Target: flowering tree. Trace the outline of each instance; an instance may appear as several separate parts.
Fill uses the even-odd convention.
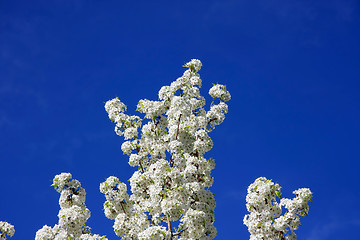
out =
[[[209,240],[215,238],[217,231],[213,224],[215,203],[214,195],[209,189],[213,183],[211,172],[215,166],[214,158],[206,159],[203,155],[213,147],[213,143],[208,133],[224,121],[228,108],[226,102],[232,98],[225,85],[216,84],[208,91],[213,100],[208,111],[204,110],[205,100],[200,94],[202,81],[198,72],[203,64],[198,60],[194,59],[184,65],[187,69],[182,76],[168,86],[162,87],[158,93],[159,101],[140,100],[136,110],[145,115],[143,119],[138,116],[125,114],[126,106],[117,98],[107,101],[105,108],[111,120],[116,124],[115,131],[119,136],[124,136],[125,141],[121,147],[123,153],[129,155],[129,165],[138,168],[130,179],[131,195],[128,194],[127,185],[112,175],[100,184],[100,190],[105,196],[104,210],[106,217],[114,221],[113,227],[116,235],[126,240],[171,240]],[[270,240],[296,239],[295,231],[300,223],[299,216],[308,215],[308,201],[311,201],[312,195],[309,189],[300,189],[294,192],[297,197],[291,200],[284,198],[277,202],[276,197],[281,198],[280,186],[265,178],[259,178],[248,187],[247,208],[250,213],[244,217],[244,223],[249,229],[251,240]],[[58,215],[59,223],[52,228],[45,226],[36,233],[36,240],[51,239],[106,239],[105,236],[93,235],[85,224],[91,214],[85,203],[85,191],[77,180],[73,179],[70,173],[63,173],[54,177],[53,186],[61,194],[59,202],[61,208]],[[12,235],[14,231],[0,228],[1,233]],[[282,215],[283,206],[289,211]]]
[[[215,202],[214,195],[209,189],[213,183],[213,179],[210,175],[215,166],[214,159],[204,159],[204,154],[213,147],[213,143],[208,134],[217,125],[222,123],[228,110],[227,102],[231,97],[225,86],[216,84],[210,89],[209,93],[213,99],[209,111],[204,111],[205,99],[200,95],[201,79],[198,73],[202,63],[198,60],[193,60],[184,66],[188,68],[182,76],[168,86],[162,87],[159,92],[159,101],[140,100],[137,107],[138,112],[146,114],[144,120],[137,116],[132,116],[125,114],[126,107],[118,98],[108,101],[105,106],[111,120],[116,123],[115,132],[126,140],[122,145],[122,151],[129,156],[129,165],[139,168],[130,179],[132,195],[128,195],[126,185],[114,177],[110,177],[100,185],[100,191],[105,194],[106,200],[104,204],[105,214],[109,219],[115,220],[113,228],[116,234],[124,239],[213,239],[216,235],[216,229],[213,225]],[[141,136],[137,133],[141,127]]]

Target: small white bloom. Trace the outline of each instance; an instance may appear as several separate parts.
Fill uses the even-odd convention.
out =
[[[224,85],[219,84],[215,84],[209,91],[209,95],[214,99],[218,98],[224,101],[225,102],[229,101],[231,99],[231,95],[230,95],[229,91],[226,90],[226,86]]]
[[[6,240],[6,235],[10,237],[12,237],[14,235],[15,231],[15,229],[13,225],[9,223],[4,221],[0,221],[0,239],[2,240]]]
[[[188,67],[191,71],[196,72],[200,71],[200,70],[202,66],[202,64],[200,60],[196,59],[192,59],[192,60],[184,65],[186,67]]]

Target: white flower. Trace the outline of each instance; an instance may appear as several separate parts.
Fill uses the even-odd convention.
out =
[[[202,65],[201,61],[197,59],[192,59],[192,60],[184,65],[184,66],[188,68],[194,72],[198,72],[201,69]]]
[[[229,101],[231,98],[231,97],[230,93],[226,90],[226,86],[225,85],[215,84],[209,91],[209,95],[214,99],[218,98],[224,101],[225,102]]]
[[[62,174],[56,175],[53,181],[53,185],[56,189],[61,194],[59,202],[61,208],[58,214],[59,222],[52,228],[46,225],[41,229],[37,231],[35,239],[38,240],[53,240],[76,239],[106,239],[105,237],[101,237],[98,235],[91,235],[90,228],[85,225],[90,216],[90,211],[86,207],[85,203],[86,193],[85,189],[81,187],[81,183],[77,179],[72,179],[72,175],[69,173],[60,173]]]
[[[136,139],[124,142],[121,147],[122,151],[129,155],[129,166],[139,166],[130,179],[131,195],[126,194],[126,185],[119,182],[117,178],[111,177],[100,185],[100,191],[105,194],[106,200],[104,204],[105,215],[115,221],[113,227],[116,234],[124,239],[170,239],[171,234],[178,239],[213,239],[216,235],[216,229],[213,225],[215,202],[214,196],[210,191],[205,189],[211,187],[213,182],[211,171],[216,166],[213,159],[206,160],[203,155],[213,147],[213,143],[207,131],[222,123],[227,112],[227,106],[224,102],[230,99],[230,94],[223,85],[218,85],[217,89],[211,90],[211,94],[220,98],[219,103],[211,105],[210,111],[206,112],[203,108],[205,104],[205,98],[199,94],[202,81],[198,72],[202,66],[201,61],[194,59],[184,65],[188,68],[183,74],[168,86],[162,87],[158,94],[159,101],[140,100],[137,107],[138,112],[145,113],[146,122],[142,127],[141,132],[137,133],[137,127],[141,126],[142,120],[136,116],[129,116],[123,113],[127,109],[119,100],[115,99],[106,106],[110,118],[115,121],[117,135],[124,135],[125,140],[136,138]],[[179,225],[178,231],[169,228],[171,223]]]
[[[159,95],[159,100],[165,100],[170,98],[173,94],[173,92],[172,92],[170,87],[168,86],[164,86],[159,90],[158,97]]]
[[[53,240],[55,238],[55,234],[53,233],[53,229],[50,227],[46,225],[44,226],[42,227],[44,228],[39,229],[36,233],[35,240]]]
[[[153,226],[148,228],[139,234],[139,240],[160,240],[167,239],[167,231],[165,227],[159,226]]]
[[[122,103],[119,99],[120,98],[114,98],[114,99],[107,101],[105,105],[105,108],[108,113],[109,117],[112,121],[115,121],[116,118],[119,113],[126,111],[126,105]]]
[[[135,148],[132,142],[130,141],[126,141],[122,144],[121,149],[125,155],[126,154],[129,155],[134,148],[135,150]]]
[[[125,140],[131,139],[137,137],[138,133],[137,128],[133,127],[130,127],[126,129],[125,128],[124,135]]]
[[[139,101],[137,109],[139,112],[147,114],[145,116],[145,117],[151,119],[160,115],[164,113],[166,109],[166,108],[163,102],[159,101],[152,101],[145,99]]]
[[[54,177],[52,186],[59,192],[61,192],[65,186],[69,183],[69,181],[72,177],[73,176],[69,173],[62,173],[58,175],[57,175]]]
[[[137,154],[131,154],[129,158],[129,165],[133,167],[136,166],[138,166],[141,160],[141,156],[140,156]]]
[[[196,86],[194,85],[198,85],[201,89],[202,83],[202,81],[199,75],[195,75],[191,77],[190,80],[191,85]]]
[[[305,188],[294,191],[297,197],[292,200],[281,197],[280,186],[263,177],[260,177],[248,187],[248,194],[246,197],[247,205],[246,203],[247,208],[250,213],[244,217],[244,223],[248,228],[251,235],[250,239],[259,239],[261,238],[278,240],[287,239],[296,239],[296,234],[293,232],[300,226],[300,216],[307,214],[308,208],[307,202],[311,200],[312,194],[310,190]],[[281,207],[283,206],[289,210],[283,215],[281,215],[282,212]],[[279,205],[277,198],[281,198]]]
[[[206,214],[202,211],[197,210],[189,209],[186,213],[181,221],[182,221],[184,225],[187,230],[186,231],[189,239],[199,239],[205,235],[205,227],[204,222],[206,222]]]
[[[82,234],[80,238],[80,240],[108,240],[105,236],[101,236],[97,234],[92,235],[90,234]]]
[[[6,240],[6,235],[10,237],[14,236],[15,230],[14,226],[9,223],[4,221],[0,221],[0,240]]]

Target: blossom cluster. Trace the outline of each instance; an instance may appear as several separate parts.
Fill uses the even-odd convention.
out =
[[[36,232],[35,240],[69,240],[73,239],[80,240],[101,240],[99,239],[108,240],[104,237],[96,234],[92,234],[89,227],[85,225],[90,216],[90,212],[85,203],[86,193],[84,188],[82,188],[80,183],[77,179],[72,179],[72,175],[69,173],[62,173],[54,177],[52,186],[61,194],[59,201],[59,204],[61,208],[58,214],[59,222],[53,228],[46,225]]]
[[[209,190],[213,183],[211,172],[216,166],[213,158],[205,159],[204,154],[212,149],[213,143],[208,133],[224,121],[228,108],[226,102],[232,98],[225,85],[215,84],[209,90],[212,102],[208,111],[204,110],[205,98],[199,94],[202,82],[198,71],[203,67],[199,60],[193,59],[184,65],[187,69],[184,74],[169,85],[161,88],[158,94],[158,101],[144,99],[139,101],[137,109],[145,118],[126,114],[126,105],[117,98],[107,101],[105,107],[110,119],[115,123],[115,132],[126,139],[120,148],[129,158],[128,165],[138,168],[129,180],[132,194],[128,194],[128,186],[113,175],[100,184],[100,190],[105,196],[104,211],[106,217],[114,221],[113,227],[115,234],[125,240],[208,240],[216,238],[217,230],[213,225],[215,204],[214,194]],[[248,213],[243,220],[251,235],[249,240],[296,240],[296,232],[300,224],[300,218],[308,214],[309,209],[308,202],[313,200],[310,189],[302,188],[292,192],[297,196],[292,199],[282,198],[280,186],[262,176],[249,186],[246,198]],[[61,208],[58,215],[59,221],[54,227],[45,226],[36,233],[35,240],[108,240],[105,236],[92,234],[86,223],[90,216],[90,212],[85,203],[86,192],[78,180],[72,178],[71,173],[61,173],[53,179],[53,187],[61,194],[59,202]],[[0,240],[6,239],[5,235],[12,236],[15,231],[13,226],[5,222],[0,222]],[[283,208],[287,210],[283,215]]]
[[[12,237],[14,235],[15,231],[15,230],[14,226],[9,223],[4,221],[0,221],[0,240],[6,240],[8,235],[8,237]]]
[[[139,101],[137,108],[139,112],[145,114],[144,119],[137,116],[125,114],[126,106],[117,98],[110,100],[104,105],[110,119],[116,123],[115,131],[119,136],[124,136],[125,141],[121,147],[123,153],[129,155],[129,165],[138,168],[130,179],[131,195],[127,194],[127,186],[117,178],[112,176],[100,185],[100,191],[105,194],[106,200],[104,207],[106,217],[115,221],[113,227],[116,234],[124,239],[154,240],[173,239],[213,239],[217,233],[216,229],[213,225],[215,202],[214,195],[209,189],[213,183],[211,172],[215,166],[214,159],[205,159],[204,154],[213,148],[213,143],[208,133],[224,121],[228,108],[226,102],[230,100],[231,96],[224,85],[216,84],[208,91],[213,100],[208,111],[204,110],[205,98],[199,94],[202,82],[198,72],[202,66],[201,62],[195,58],[184,65],[187,69],[182,76],[168,86],[163,86],[158,93],[158,101],[144,99]]]
[[[248,187],[248,193],[246,197],[246,203],[247,210],[251,213],[244,216],[244,223],[248,228],[251,235],[249,240],[261,240],[265,239],[278,240],[296,240],[296,235],[294,230],[297,230],[300,224],[300,216],[302,217],[308,214],[309,209],[308,202],[312,202],[312,192],[307,188],[302,188],[292,192],[297,196],[292,199],[282,198],[281,193],[281,187],[264,177],[260,177]],[[282,207],[286,208],[287,210],[282,216]],[[280,202],[276,201],[279,197]]]

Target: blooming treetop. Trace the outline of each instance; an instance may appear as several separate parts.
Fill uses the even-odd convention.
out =
[[[293,192],[296,196],[293,200],[282,198],[280,189],[282,188],[277,184],[275,184],[271,181],[263,177],[260,177],[248,187],[248,193],[246,197],[247,205],[246,203],[247,210],[251,213],[244,217],[244,223],[248,228],[251,235],[249,240],[263,240],[267,239],[276,240],[296,240],[296,235],[294,230],[297,230],[300,224],[300,216],[302,217],[308,214],[309,209],[308,202],[312,202],[312,192],[307,188],[302,188]],[[281,215],[283,206],[288,210],[284,215]],[[277,198],[281,198],[280,203],[277,202]]]
[[[121,147],[123,153],[129,155],[129,166],[139,167],[130,179],[131,195],[127,194],[127,186],[115,177],[110,177],[100,185],[100,191],[105,194],[106,200],[104,204],[105,214],[108,218],[115,221],[113,227],[116,234],[124,239],[139,239],[143,240],[158,239],[213,239],[217,232],[213,225],[215,202],[214,195],[209,189],[213,183],[213,179],[210,174],[215,165],[214,159],[204,159],[204,154],[213,147],[213,143],[208,134],[217,125],[222,123],[228,110],[226,102],[232,98],[224,85],[216,84],[210,89],[209,93],[213,99],[209,111],[204,111],[205,99],[200,95],[201,79],[198,73],[202,65],[199,60],[194,59],[184,65],[187,69],[182,76],[168,86],[163,86],[158,93],[159,101],[153,101],[145,99],[139,101],[137,111],[145,114],[144,120],[139,117],[125,114],[126,106],[117,98],[111,100],[106,103],[105,107],[110,119],[116,123],[115,131],[119,136],[124,136],[125,140]]]
[[[184,65],[187,69],[182,76],[167,86],[163,86],[158,93],[158,101],[144,99],[139,101],[136,110],[145,115],[143,119],[138,116],[125,114],[126,106],[117,98],[107,101],[105,107],[110,119],[116,123],[115,132],[126,140],[121,147],[123,153],[129,155],[129,165],[138,168],[129,180],[132,194],[128,194],[127,185],[112,175],[100,184],[100,190],[105,196],[104,210],[106,217],[114,221],[113,227],[116,234],[125,240],[212,240],[217,234],[217,229],[213,226],[215,202],[214,195],[209,189],[213,183],[211,172],[215,166],[214,158],[206,159],[203,155],[213,147],[213,143],[208,133],[224,121],[228,108],[226,102],[232,98],[225,85],[216,84],[208,91],[213,100],[208,111],[204,110],[205,100],[200,94],[202,81],[198,73],[202,65],[199,60],[194,59]],[[280,186],[262,176],[249,186],[245,204],[250,214],[245,216],[244,223],[248,228],[251,235],[249,240],[295,240],[297,235],[293,232],[300,226],[300,217],[308,214],[308,201],[312,201],[312,192],[304,187],[293,192],[296,196],[293,200],[281,198]],[[71,173],[63,173],[55,176],[52,186],[61,194],[59,202],[61,208],[58,215],[60,221],[52,228],[46,225],[36,233],[35,240],[93,240],[108,239],[103,236],[91,234],[90,228],[85,225],[91,214],[85,203],[86,193],[78,180],[72,178]],[[6,239],[6,235],[11,236],[15,233],[14,227],[6,222],[0,222],[0,240]],[[282,207],[288,211],[282,216]],[[276,197],[281,199],[279,204]]]
[[[53,186],[61,195],[59,200],[59,204],[61,208],[58,215],[59,223],[52,228],[46,225],[36,232],[35,240],[79,240],[108,240],[104,236],[96,235],[91,234],[90,228],[85,225],[90,216],[90,210],[86,207],[85,202],[86,193],[84,188],[82,188],[80,183],[77,179],[72,179],[72,175],[69,173],[63,173],[55,176],[53,180]]]

